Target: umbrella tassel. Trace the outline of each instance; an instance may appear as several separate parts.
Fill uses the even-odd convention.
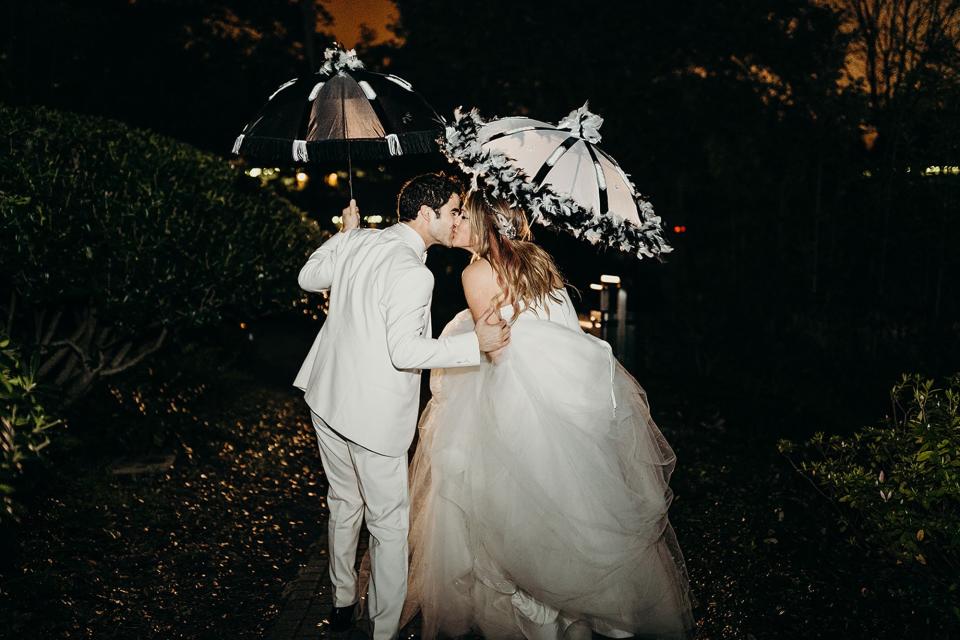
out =
[[[304,140],[293,140],[292,150],[293,160],[296,162],[308,162],[308,157],[307,142]]]
[[[398,137],[396,134],[387,134],[386,139],[390,155],[395,156],[402,155],[403,151]]]
[[[235,140],[232,149],[232,154],[239,154],[242,143],[244,138],[244,134],[240,134]]]
[[[294,78],[286,82],[276,89],[273,94],[269,95],[268,101],[271,100],[278,94],[286,88],[296,83],[298,79]]]
[[[325,83],[323,82],[318,82],[313,88],[310,93],[308,97],[308,101],[314,101],[318,96],[320,91]]]

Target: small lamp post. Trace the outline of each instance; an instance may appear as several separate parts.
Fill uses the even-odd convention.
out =
[[[600,308],[599,312],[600,326],[600,337],[610,343],[617,355],[622,357],[626,344],[626,315],[627,293],[621,286],[620,276],[603,274],[599,284],[594,283],[590,285],[591,289],[599,291],[600,297]],[[615,320],[615,327],[611,326]]]

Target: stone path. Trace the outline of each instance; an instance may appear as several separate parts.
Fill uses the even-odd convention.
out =
[[[332,595],[328,574],[327,540],[325,535],[308,549],[308,558],[295,579],[284,587],[280,613],[269,635],[267,640],[315,640],[326,638],[333,640],[369,640],[370,621],[365,617],[357,622],[354,629],[343,633],[332,633],[327,629],[329,612],[332,606]],[[420,617],[416,616],[400,633],[400,639],[411,640],[420,636]],[[360,561],[367,549],[368,535],[364,528],[358,547],[358,571]]]
[[[327,574],[328,564],[326,547],[327,541],[325,537],[313,544],[308,551],[308,560],[295,579],[284,587],[281,611],[268,638],[272,640],[313,640],[326,634],[327,617],[332,603],[332,595]]]

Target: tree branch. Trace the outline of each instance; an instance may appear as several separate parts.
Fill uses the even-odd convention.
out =
[[[51,341],[56,330],[59,325],[60,320],[62,316],[62,311],[58,309],[54,314],[49,326],[45,332],[41,331],[44,334],[40,344],[45,345]]]
[[[142,351],[136,356],[130,360],[117,366],[105,369],[100,372],[101,377],[105,377],[111,375],[124,371],[136,365],[140,362],[147,356],[155,352],[161,348],[169,331],[164,327],[156,340],[153,344]]]

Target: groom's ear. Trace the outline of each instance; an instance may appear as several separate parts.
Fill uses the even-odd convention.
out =
[[[422,219],[428,223],[433,212],[431,208],[424,204],[420,206],[417,217]]]

